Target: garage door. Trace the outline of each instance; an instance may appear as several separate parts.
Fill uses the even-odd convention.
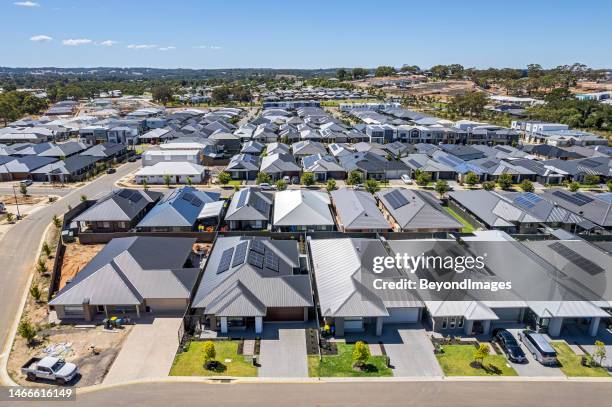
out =
[[[165,313],[176,313],[180,314],[184,312],[187,307],[187,303],[185,299],[146,299],[146,305],[150,308],[152,312]]]
[[[495,322],[506,321],[516,322],[518,321],[521,309],[519,308],[495,308],[494,311],[497,316],[498,316],[499,320]]]
[[[266,317],[263,319],[266,321],[304,321],[304,308],[300,307],[285,307],[281,308],[277,307],[278,308],[268,308]]]
[[[390,308],[389,311],[390,315],[384,318],[384,323],[413,323],[418,322],[419,312],[419,308]]]

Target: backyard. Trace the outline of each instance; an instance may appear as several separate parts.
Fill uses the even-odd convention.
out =
[[[593,367],[583,366],[581,362],[582,356],[576,355],[566,343],[560,342],[551,342],[551,344],[556,351],[558,360],[560,363],[560,368],[565,375],[571,377],[581,376],[582,377],[610,377],[606,369],[599,367]]]
[[[368,361],[365,369],[361,370],[354,369],[352,356],[355,344],[337,343],[338,355],[325,355],[320,362],[319,356],[308,356],[309,377],[351,377],[392,376],[392,370],[386,366],[385,360],[385,356],[371,356]]]
[[[170,371],[170,376],[227,376],[252,377],[257,376],[258,372],[257,367],[253,365],[250,361],[245,361],[244,357],[238,354],[239,341],[226,341],[214,341],[216,353],[215,359],[223,365],[224,369],[217,371],[208,370],[204,368],[204,346],[205,342],[198,341],[190,342],[188,350],[177,355]]]
[[[444,353],[435,355],[443,371],[446,376],[517,376],[517,372],[511,367],[503,355],[490,355],[486,357],[482,363],[483,367],[473,367],[475,347],[472,345],[446,345],[443,347]]]
[[[474,231],[474,227],[462,217],[455,211],[451,208],[445,205],[444,209],[452,216],[457,220],[465,226],[461,229],[463,233],[471,233]]]

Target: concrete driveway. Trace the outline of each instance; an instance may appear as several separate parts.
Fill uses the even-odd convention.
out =
[[[305,330],[301,324],[293,325],[287,324],[265,323],[263,333],[260,345],[259,372],[259,377],[308,377],[308,369]]]
[[[566,377],[560,369],[560,368],[552,366],[545,366],[537,361],[526,347],[526,346],[519,341],[518,334],[523,329],[508,329],[519,343],[529,362],[525,364],[519,364],[508,361],[509,364],[515,369],[519,376],[534,377]]]
[[[183,318],[177,317],[152,317],[138,321],[123,344],[122,348],[110,369],[108,374],[103,384],[113,384],[133,380],[164,377],[168,375],[178,347],[178,330]]]

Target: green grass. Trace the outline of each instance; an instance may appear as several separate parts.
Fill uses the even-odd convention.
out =
[[[504,356],[491,354],[485,358],[483,364],[485,368],[477,368],[470,366],[474,359],[474,353],[476,349],[473,345],[443,345],[444,353],[435,355],[443,371],[446,376],[517,376],[517,372],[512,367],[508,366],[508,362]]]
[[[232,186],[240,186],[242,185],[242,181],[240,180],[230,180],[227,185]]]
[[[257,376],[258,370],[251,362],[245,362],[243,356],[237,354],[239,341],[214,341],[216,353],[216,360],[222,363],[226,367],[225,371],[219,372],[211,371],[204,368],[204,364],[203,347],[205,342],[191,342],[188,351],[177,355],[170,371],[170,376],[229,376],[252,377]],[[225,362],[226,359],[231,359],[231,362]]]
[[[572,377],[578,376],[585,377],[611,377],[604,368],[598,367],[592,367],[582,366],[581,361],[581,356],[575,354],[567,344],[563,342],[551,342],[551,344],[557,353],[557,357],[560,363],[560,368],[565,375]]]
[[[392,376],[391,368],[386,367],[384,356],[371,356],[368,362],[368,369],[363,371],[354,370],[352,366],[352,356],[354,344],[337,343],[338,355],[323,356],[323,360],[319,361],[319,356],[308,356],[308,360],[309,376],[314,377],[353,377]]]
[[[455,211],[449,207],[444,207],[445,210],[457,220],[465,226],[461,229],[463,233],[471,233],[474,231],[474,227]]]

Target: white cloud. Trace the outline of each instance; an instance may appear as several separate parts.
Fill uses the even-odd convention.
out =
[[[131,44],[127,46],[127,48],[132,49],[137,49],[135,50],[142,49],[150,49],[158,47],[156,46],[158,45],[148,44]]]
[[[83,38],[79,39],[67,39],[62,41],[62,45],[69,46],[78,46],[92,43],[92,40]]]
[[[206,49],[209,47],[205,45],[198,45],[200,46],[196,46],[193,48],[200,49]]]
[[[52,37],[45,35],[35,35],[30,38],[31,41],[38,42],[48,42],[52,40]]]
[[[199,46],[194,46],[193,48],[198,49],[202,49],[219,50],[223,48],[219,46],[209,45],[197,45]]]
[[[161,51],[167,51],[176,49],[176,47],[174,46],[168,46],[166,47],[162,47],[158,48],[160,52]]]
[[[104,46],[106,47],[110,47],[118,43],[116,42],[118,41],[110,40],[106,40],[98,43],[98,45]]]
[[[223,48],[219,46],[218,46],[210,46],[210,49],[213,50],[219,50]]]
[[[40,7],[40,4],[36,2],[28,1],[21,1],[19,2],[14,2],[13,4],[20,7],[26,7],[31,8],[36,7]]]

